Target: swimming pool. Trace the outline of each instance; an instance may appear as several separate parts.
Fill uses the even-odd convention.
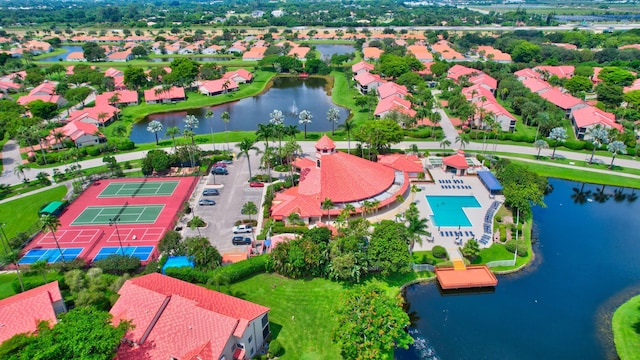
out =
[[[434,214],[430,217],[434,226],[461,227],[468,227],[473,226],[464,212],[462,208],[477,208],[482,207],[474,196],[470,195],[466,196],[454,196],[428,195],[426,198]]]

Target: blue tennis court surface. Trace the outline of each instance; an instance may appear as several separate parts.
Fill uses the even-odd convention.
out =
[[[48,249],[31,249],[23,256],[19,262],[20,265],[27,265],[35,263],[39,261],[45,260],[49,263],[62,262],[62,257],[60,251],[61,250],[65,261],[71,261],[75,259],[85,248],[61,248],[60,250],[56,248],[50,248]]]
[[[147,261],[153,251],[154,246],[123,246],[122,249],[124,251],[124,255],[134,256],[138,258],[142,261]],[[98,253],[92,261],[102,260],[110,255],[117,254],[122,255],[121,247],[117,246],[118,247],[102,247]]]

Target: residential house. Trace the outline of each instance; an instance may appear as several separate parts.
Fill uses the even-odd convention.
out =
[[[351,68],[353,75],[354,76],[358,75],[362,72],[368,72],[366,73],[373,71],[374,67],[374,65],[363,61],[361,61],[351,66]]]
[[[379,101],[374,111],[374,116],[377,118],[384,118],[394,112],[398,113],[409,118],[414,118],[416,115],[416,111],[411,108],[412,103],[408,100],[400,98],[396,96],[390,96]]]
[[[433,56],[426,46],[414,44],[407,47],[407,50],[417,58],[420,62],[424,63],[433,61]]]
[[[119,90],[121,91],[105,92],[96,96],[95,103],[97,105],[103,105],[103,104],[120,106],[121,105],[127,106],[139,104],[138,96],[138,92],[134,90]],[[115,95],[117,95],[118,100],[114,103],[111,102],[111,98]]]
[[[552,88],[552,86],[547,82],[538,78],[524,78],[521,82],[524,86],[528,88],[531,92],[535,93],[539,93],[541,92]]]
[[[364,60],[378,60],[380,57],[384,52],[384,51],[378,48],[372,47],[366,47],[362,49],[364,50],[363,51],[364,57],[363,55]]]
[[[431,51],[438,53],[443,60],[452,61],[452,62],[459,61],[464,61],[465,59],[464,55],[463,55],[452,48],[449,43],[445,40],[441,40],[431,45]]]
[[[114,78],[120,76],[124,76],[124,72],[120,70],[112,68],[110,68],[105,71],[105,77],[112,77]]]
[[[601,110],[593,106],[585,106],[571,112],[571,121],[574,128],[576,138],[579,139],[589,140],[590,138],[588,134],[589,130],[598,125],[600,125],[607,129],[615,129],[621,132],[624,131],[623,126],[615,121],[615,115]]]
[[[584,101],[569,94],[565,93],[554,87],[551,88],[540,92],[539,91],[539,95],[546,100],[552,103],[565,111],[566,117],[570,117],[572,111],[587,106]]]
[[[18,98],[17,103],[21,105],[25,105],[29,103],[34,101],[41,100],[45,102],[49,102],[54,103],[61,107],[68,103],[66,99],[61,96],[56,94],[55,91],[56,83],[44,82],[36,87],[30,91],[28,95],[22,96]]]
[[[310,50],[310,48],[301,46],[297,46],[290,49],[288,55],[303,61],[306,60],[306,56],[307,54]]]
[[[117,351],[117,359],[123,360],[146,359],[152,360],[185,359],[217,360],[224,359],[249,359],[255,356],[263,346],[270,333],[270,326],[268,316],[269,308],[186,282],[156,273],[127,280],[118,292],[120,296],[110,311],[115,325],[124,320],[129,321],[135,326],[127,332]]]
[[[86,107],[82,109],[71,112],[65,121],[71,122],[76,121],[80,121],[86,123],[104,127],[112,122],[116,119],[116,115],[121,111],[114,106],[107,104],[97,104],[93,107]]]
[[[206,55],[216,54],[222,51],[223,49],[223,47],[219,46],[214,44],[202,50],[202,54],[208,54]]]
[[[476,75],[482,73],[480,70],[475,69],[460,65],[457,64],[453,66],[447,71],[447,78],[453,79],[453,80],[457,82],[458,81],[460,77],[464,76],[468,78],[474,75]]]
[[[372,74],[368,72],[361,72],[357,75],[354,78],[357,87],[361,94],[365,94],[376,89],[377,87],[386,82],[386,81],[382,79],[378,74]]]
[[[49,147],[56,149],[61,147],[63,141],[67,139],[73,142],[76,147],[81,147],[94,145],[105,142],[107,140],[99,130],[97,126],[92,123],[86,122],[79,120],[74,120],[59,128],[52,130],[50,134],[47,136],[46,141]],[[64,135],[64,139],[60,142],[54,134],[58,131]]]
[[[387,82],[377,87],[378,99],[381,100],[385,99],[391,96],[394,96],[403,99],[408,95],[408,91],[406,87],[402,85],[399,85],[393,82]]]
[[[516,118],[493,98],[486,98],[484,101],[480,100],[473,103],[476,105],[477,111],[474,121],[476,126],[481,128],[485,128],[489,125],[484,122],[483,117],[478,115],[485,114],[491,114],[496,122],[499,123],[502,131],[514,131],[516,124]]]
[[[34,55],[38,55],[54,51],[54,48],[47,42],[35,40],[31,40],[23,44],[23,48],[28,50],[29,51]]]
[[[218,79],[216,80],[211,80],[203,81],[199,87],[199,92],[205,95],[209,96],[213,96],[230,92],[237,91],[239,87],[236,82],[231,79]]]
[[[473,102],[478,101],[482,101],[482,98],[487,99],[494,99],[494,94],[491,90],[486,87],[479,84],[474,84],[474,85],[462,89],[462,93],[466,98],[469,101]]]
[[[160,86],[144,91],[144,96],[146,104],[169,103],[173,103],[183,101],[187,100],[186,99],[184,88],[180,87],[172,87],[168,89],[164,89]]]
[[[536,78],[539,79],[542,77],[540,73],[530,68],[527,68],[514,72],[515,77],[516,76],[517,80],[522,81],[526,79]]]
[[[239,54],[243,53],[247,50],[246,47],[238,43],[233,43],[232,46],[227,49],[227,52],[230,53],[235,53]]]
[[[85,57],[83,52],[70,52],[67,56],[66,61],[70,61],[81,62],[87,61]]]
[[[267,49],[267,47],[261,46],[255,46],[243,54],[243,61],[257,61],[262,60]]]
[[[237,84],[240,84],[251,83],[253,79],[253,74],[249,71],[245,69],[241,68],[237,69],[237,70],[223,74],[222,78],[224,79],[228,79],[233,81]]]
[[[538,66],[533,69],[540,73],[543,79],[548,80],[552,76],[556,76],[562,79],[568,79],[573,77],[575,68],[574,66],[567,66],[564,65],[560,66]]]
[[[511,55],[503,52],[490,46],[477,46],[476,52],[482,59],[499,63],[511,63],[512,61]]]
[[[498,87],[498,83],[496,79],[490,76],[485,73],[481,72],[481,73],[472,76],[468,78],[469,82],[482,86],[490,90],[494,94]]]
[[[134,59],[134,57],[130,49],[127,50],[114,52],[108,55],[107,58],[108,61],[117,62],[126,62]]]
[[[1,300],[0,301],[0,343],[5,341],[18,334],[30,334],[36,332],[38,323],[42,321],[48,322],[50,326],[54,326],[57,322],[57,315],[67,311],[59,287],[58,280],[44,285],[40,286]]]

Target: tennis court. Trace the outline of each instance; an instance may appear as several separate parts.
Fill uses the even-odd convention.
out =
[[[28,265],[36,263],[36,262],[45,260],[49,263],[62,262],[62,257],[60,251],[61,250],[65,261],[71,261],[75,259],[85,248],[61,248],[60,250],[56,248],[50,248],[48,249],[31,249],[23,256],[19,262],[20,265]]]
[[[72,226],[93,225],[101,225],[110,224],[112,220],[117,219],[118,224],[154,224],[165,205],[129,205],[125,204],[124,206],[90,206],[85,208],[76,218],[71,224]]]
[[[93,261],[101,260],[111,255],[117,254],[122,255],[123,250],[125,255],[138,257],[142,261],[147,261],[154,249],[154,246],[123,246],[122,249],[118,246],[119,247],[102,247],[98,253],[94,258]]]
[[[174,192],[180,182],[174,180],[172,181],[155,181],[147,182],[149,181],[135,182],[113,182],[107,185],[98,196],[98,198],[125,197],[148,196],[171,196]]]

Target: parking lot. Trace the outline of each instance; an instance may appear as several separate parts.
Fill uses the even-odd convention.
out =
[[[235,160],[233,164],[227,165],[228,175],[215,175],[215,185],[213,175],[209,174],[200,181],[190,201],[193,211],[191,215],[187,215],[187,219],[196,215],[204,219],[208,226],[200,229],[200,233],[210,239],[211,243],[221,254],[236,251],[244,251],[247,246],[234,246],[231,242],[233,235],[232,227],[237,220],[249,217],[241,214],[242,205],[251,200],[258,206],[259,212],[262,202],[262,195],[264,188],[251,188],[248,183],[249,175],[246,156]],[[202,197],[202,191],[206,188],[217,188],[221,195]],[[251,156],[252,174],[255,175],[258,170],[258,156]],[[198,205],[198,201],[203,198],[214,200],[217,204],[212,206]],[[183,236],[198,236],[198,230],[183,229]],[[249,237],[251,234],[242,234]],[[255,220],[257,215],[252,216]]]

